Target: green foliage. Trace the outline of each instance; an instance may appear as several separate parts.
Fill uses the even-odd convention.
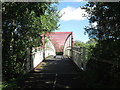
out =
[[[86,50],[88,61],[90,59],[93,54],[93,50],[96,46],[97,42],[95,39],[90,39],[90,40],[86,42]]]
[[[97,40],[98,41],[98,45],[97,43],[95,50],[93,51],[94,55],[95,56],[101,58],[103,58],[109,60],[118,60],[120,57],[120,53],[117,51],[120,50],[119,44],[120,40],[120,18],[119,20],[120,16],[119,10],[120,6],[119,3],[98,2],[91,2],[87,4],[84,8],[84,10],[85,8],[88,14],[88,16],[87,16],[91,25],[86,27],[85,29],[87,33],[88,33],[90,38],[93,38]],[[97,25],[98,26],[93,26],[92,23],[95,23],[96,21]]]
[[[120,19],[119,21],[120,14],[118,8],[120,7],[119,4],[120,3],[113,3],[103,2],[105,3],[101,2],[96,2],[94,3],[92,2],[86,5],[86,10],[89,15],[87,16],[89,19],[90,24],[94,23],[95,21],[97,24],[97,26],[95,27],[92,25],[85,28],[87,33],[88,33],[91,38],[94,38],[100,40],[104,40],[108,38],[120,39],[118,38],[120,38],[119,25]]]
[[[106,68],[108,64],[109,66],[109,63],[105,64],[107,65],[101,66],[105,63],[101,63],[103,64],[98,66],[101,70],[105,70],[105,72],[111,73],[110,77],[115,79],[114,80],[116,79],[115,83],[117,80],[118,79],[114,76],[117,75],[119,75],[120,53],[120,35],[120,13],[119,9],[120,7],[119,2],[112,2],[114,3],[108,2],[89,2],[84,8],[88,14],[86,17],[89,19],[90,26],[86,26],[86,28],[85,29],[88,34],[90,38],[97,40],[98,43],[96,44],[95,49],[94,47],[92,51],[92,55],[94,58],[95,56],[99,63],[100,63],[101,60],[105,60],[109,62],[116,62],[118,65],[111,64],[107,70]],[[95,26],[93,26],[93,23],[97,23],[97,25]],[[95,65],[93,62],[91,65]],[[102,73],[102,71],[99,72]]]
[[[56,3],[48,2],[45,3],[41,2],[25,2],[27,3],[19,2],[5,2],[3,3],[2,4],[2,20],[3,40],[2,44],[3,50],[2,48],[3,53],[2,55],[3,63],[2,61],[3,69],[3,81],[8,81],[12,79],[12,78],[16,78],[25,73],[26,72],[27,54],[27,48],[31,49],[32,47],[36,47],[41,45],[42,40],[41,35],[45,32],[50,32],[57,29],[58,27],[57,23],[59,19],[57,12]]]
[[[79,41],[75,41],[74,44],[74,46],[86,47],[86,44],[83,42]]]
[[[86,57],[88,61],[92,55],[92,53],[93,47],[94,49],[97,43],[98,42],[94,39],[91,39],[85,43],[80,41],[75,41],[74,44],[76,46],[82,47],[86,48]]]

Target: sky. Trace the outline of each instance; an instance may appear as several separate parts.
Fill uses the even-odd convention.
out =
[[[80,6],[84,6],[87,2],[59,2],[58,7],[59,12],[60,10],[60,15],[62,15],[62,17],[60,19],[59,25],[60,24],[59,30],[56,30],[56,32],[73,32],[74,42],[75,40],[79,41],[86,42],[90,39],[89,38],[87,34],[86,35],[84,34],[85,30],[84,31],[85,26],[89,26],[87,25],[89,24],[87,19],[84,17],[83,18],[83,13],[87,14],[86,13],[86,12],[80,8]]]

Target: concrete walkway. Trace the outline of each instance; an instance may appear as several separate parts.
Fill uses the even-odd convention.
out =
[[[57,55],[54,59],[54,57],[50,57],[45,60],[38,65],[34,70],[35,71],[32,71],[28,74],[26,79],[24,80],[23,85],[21,89],[24,90],[29,89],[33,89],[33,90],[41,88],[52,88],[50,89],[54,90],[58,88],[84,88],[85,86],[83,75],[82,72],[84,72],[80,70],[72,60],[66,57],[58,55],[58,57]]]

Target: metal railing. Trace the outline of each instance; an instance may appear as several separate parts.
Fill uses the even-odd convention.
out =
[[[85,47],[79,47],[75,46],[77,47],[72,47],[71,54],[72,52],[72,59],[77,66],[81,69],[85,71],[86,69],[87,60],[86,49]]]
[[[34,68],[41,62],[44,60],[44,56],[45,58],[51,55],[55,56],[56,55],[54,46],[52,44],[50,40],[47,40],[49,41],[45,43],[45,47],[42,46],[38,47],[33,47],[31,52],[30,48],[27,48],[27,53],[26,57],[27,59],[26,64],[26,68],[28,72]]]

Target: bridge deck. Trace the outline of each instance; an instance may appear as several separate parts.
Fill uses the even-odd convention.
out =
[[[67,57],[61,55],[57,55],[55,58],[52,56],[48,58],[39,64],[34,71],[34,72],[47,73],[62,74],[68,74],[77,73],[81,71],[73,62],[72,60]]]
[[[34,71],[30,72],[25,80],[24,79],[23,88],[21,89],[32,88],[49,88],[53,89],[60,88],[80,88],[85,87],[84,81],[82,75],[81,70],[74,64],[72,60],[66,57],[60,56],[56,56],[56,58],[50,57],[45,60],[38,65],[35,69]]]

